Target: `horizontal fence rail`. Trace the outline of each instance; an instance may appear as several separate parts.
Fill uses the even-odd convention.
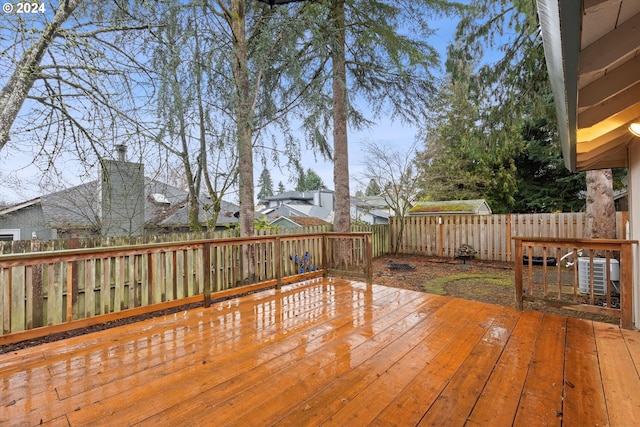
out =
[[[633,274],[634,262],[632,254],[633,245],[637,245],[637,241],[602,239],[559,239],[518,237],[513,239],[515,244],[515,301],[517,309],[522,310],[524,301],[542,301],[581,311],[619,318],[621,327],[632,328]]]
[[[224,239],[239,237],[239,229],[230,229],[226,230],[177,233],[164,233],[136,236],[92,237],[64,239],[42,240],[29,240],[0,241],[0,254],[9,254],[72,249],[140,245],[159,243],[170,243],[201,240]],[[320,226],[310,226],[290,229],[268,228],[254,230],[256,236],[267,236],[297,234],[312,234],[332,232],[332,224]],[[363,229],[354,231],[371,232],[372,230]]]
[[[129,246],[78,249],[5,255],[0,255],[0,345],[122,318],[192,303],[203,302],[207,306],[213,298],[219,298],[316,276],[330,274],[365,278],[371,284],[372,246],[370,233],[320,233],[186,241]]]

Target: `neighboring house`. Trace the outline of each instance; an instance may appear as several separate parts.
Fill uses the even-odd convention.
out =
[[[121,161],[106,161],[102,181],[98,180],[46,195],[21,203],[0,210],[0,240],[22,240],[36,238],[45,240],[61,238],[152,234],[170,232],[183,232],[189,230],[188,211],[188,193],[176,187],[143,176],[142,164]],[[236,212],[240,211],[237,205],[223,201],[217,224],[221,227],[237,223]],[[200,211],[200,219],[204,224],[206,211],[202,208],[212,203],[209,198],[202,196]]]
[[[334,213],[334,191],[325,189],[315,191],[305,192],[289,191],[262,199],[258,203],[263,207],[258,211],[258,215],[264,215],[271,224],[279,225],[285,227],[296,221],[284,221],[279,218],[317,218],[326,223],[333,223]],[[361,221],[371,224],[388,224],[391,210],[382,197],[376,196],[372,197],[352,197],[350,201],[350,214],[352,219]]]
[[[490,207],[484,199],[478,199],[474,200],[439,201],[435,202],[417,202],[409,211],[409,215],[413,216],[418,215],[489,215],[492,213]]]
[[[261,216],[265,216],[271,223],[281,217],[288,217],[286,218],[298,217],[317,218],[328,223],[333,223],[334,192],[331,190],[321,189],[316,191],[306,192],[289,191],[282,193],[259,200],[259,204],[265,207],[256,212]]]
[[[307,205],[324,207],[333,212],[334,204],[334,191],[326,189],[320,189],[318,190],[304,192],[294,191],[289,191],[264,198],[259,200],[259,204],[264,206],[266,208],[273,208],[282,205]]]
[[[391,214],[391,210],[382,196],[365,196],[363,197],[352,197],[351,199],[350,214],[352,219],[374,225],[379,224],[388,224]]]

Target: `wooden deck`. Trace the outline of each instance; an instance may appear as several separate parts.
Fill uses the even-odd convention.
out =
[[[420,425],[625,426],[640,425],[640,333],[610,325],[531,312],[519,313],[510,308],[336,279],[316,279],[184,312],[0,355],[0,425],[110,425],[301,426]]]

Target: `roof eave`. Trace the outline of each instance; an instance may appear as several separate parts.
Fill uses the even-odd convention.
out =
[[[538,0],[538,9],[545,55],[550,81],[555,103],[558,126],[558,133],[560,138],[565,166],[574,173],[577,169],[576,158],[577,132],[578,77],[579,51],[580,53],[581,1]]]

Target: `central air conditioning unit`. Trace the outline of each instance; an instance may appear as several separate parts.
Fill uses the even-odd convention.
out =
[[[606,295],[606,282],[607,278],[606,273],[606,258],[593,258],[593,279],[594,295]],[[590,276],[591,272],[590,263],[590,258],[586,257],[578,257],[579,291],[582,294],[590,294],[590,286],[591,280]],[[619,282],[620,279],[619,264],[618,260],[614,259],[610,259],[610,274],[609,279],[610,281]],[[613,286],[619,291],[617,286]]]

